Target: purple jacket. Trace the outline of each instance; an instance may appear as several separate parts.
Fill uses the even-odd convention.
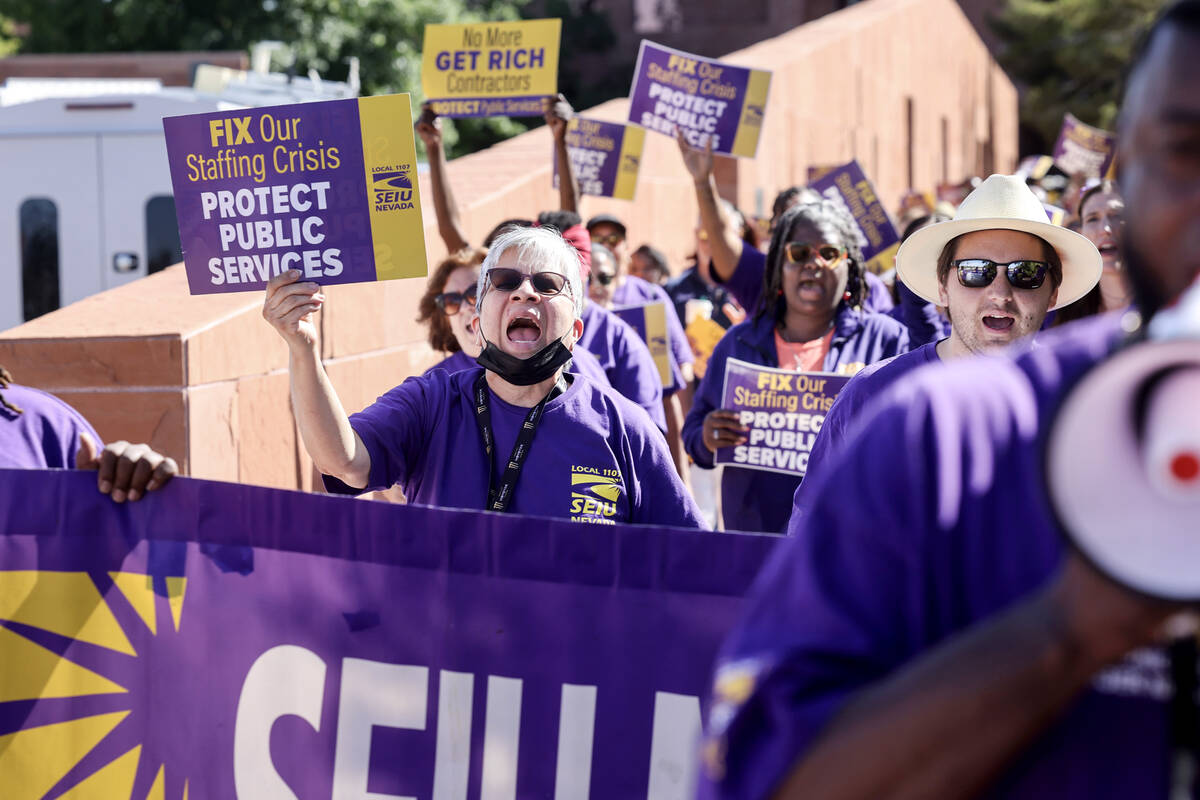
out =
[[[726,360],[732,358],[778,368],[773,319],[752,317],[730,329],[717,345],[683,426],[682,436],[686,448],[697,465],[706,468],[713,468],[713,454],[702,442],[703,422],[709,412],[721,408]],[[791,512],[793,495],[801,480],[798,476],[726,465],[722,477],[722,508],[726,529],[783,533]],[[835,318],[834,335],[822,368],[826,372],[852,374],[872,363],[908,351],[908,332],[897,322],[881,314],[866,314],[843,307]]]
[[[765,798],[851,698],[944,641],[1005,610],[1045,585],[1060,565],[1065,549],[1044,488],[1043,454],[1050,423],[1072,384],[1110,352],[1119,333],[1116,314],[1082,320],[1054,331],[1016,358],[975,357],[927,366],[909,375],[867,408],[847,443],[815,478],[812,510],[792,522],[788,537],[774,552],[752,587],[743,618],[721,650],[705,750],[724,754],[723,763],[710,762],[703,771],[700,798]],[[1013,762],[984,796],[991,798],[1167,797],[1169,711],[1163,688],[1170,686],[1170,670],[1161,649],[1143,648],[1100,673],[1052,725]]]

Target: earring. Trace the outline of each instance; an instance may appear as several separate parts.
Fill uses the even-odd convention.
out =
[[[843,298],[845,301],[849,301],[852,297],[852,293],[848,290],[844,292]]]
[[[781,296],[783,295],[783,291],[781,288],[777,290],[777,296]]]

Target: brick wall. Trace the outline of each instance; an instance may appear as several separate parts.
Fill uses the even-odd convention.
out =
[[[998,171],[1016,167],[1017,95],[953,0],[870,0],[727,56],[733,62],[775,71],[759,155],[754,161],[727,159],[717,167],[722,192],[747,210],[768,209],[777,190],[804,181],[807,167],[860,159],[890,207],[907,186],[910,169],[918,187],[985,171],[989,158]],[[312,469],[299,439],[289,405],[286,346],[261,318],[261,293],[189,297],[181,265],[0,333],[0,359],[20,381],[59,394],[89,418],[104,438],[146,441],[176,457],[189,475],[279,487],[312,488]],[[347,410],[360,409],[382,392],[438,360],[414,319],[424,280],[331,287],[320,324],[325,363]],[[557,194],[551,185],[551,139],[543,127],[451,163],[448,169],[470,241],[477,242],[500,220],[557,206]],[[584,216],[608,210],[627,220],[632,243],[652,242],[666,250],[677,268],[691,248],[697,205],[673,140],[650,133],[634,203],[585,198]],[[432,264],[444,255],[427,190],[422,185],[427,247]],[[623,119],[627,102],[618,99],[584,112],[598,118]],[[908,123],[911,98],[912,139]]]

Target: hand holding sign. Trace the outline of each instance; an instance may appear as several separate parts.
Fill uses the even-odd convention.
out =
[[[702,440],[706,448],[715,453],[720,448],[733,447],[745,444],[750,430],[741,424],[739,412],[725,409],[716,409],[708,414],[703,421]]]
[[[703,149],[690,145],[682,128],[676,126],[675,135],[685,167],[696,184],[706,183],[713,172],[714,161],[712,140],[707,141]]]
[[[316,345],[318,334],[313,317],[322,307],[325,297],[318,284],[310,282],[298,282],[301,276],[300,270],[291,270],[274,277],[267,283],[262,314],[292,348],[310,348]]]
[[[552,97],[547,97],[543,100],[544,118],[555,140],[562,141],[566,136],[568,125],[574,114],[574,110],[563,94],[559,93],[556,98]]]
[[[417,135],[422,141],[428,153],[430,148],[440,148],[442,144],[442,124],[440,118],[427,100],[422,107],[422,112],[414,126]]]

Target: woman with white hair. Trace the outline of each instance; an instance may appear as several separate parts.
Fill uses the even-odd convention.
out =
[[[278,276],[268,284],[263,314],[289,344],[293,402],[304,443],[331,492],[358,493],[401,485],[410,503],[493,510],[600,523],[623,522],[702,527],[700,512],[675,473],[665,442],[645,411],[611,390],[563,371],[584,328],[580,317],[585,296],[576,251],[557,233],[549,229],[523,228],[504,232],[493,243],[481,268],[477,289],[478,335],[481,348],[477,367],[452,374],[439,370],[404,381],[362,412],[347,417],[321,363],[313,316],[325,301],[316,283],[300,282],[295,271]]]

